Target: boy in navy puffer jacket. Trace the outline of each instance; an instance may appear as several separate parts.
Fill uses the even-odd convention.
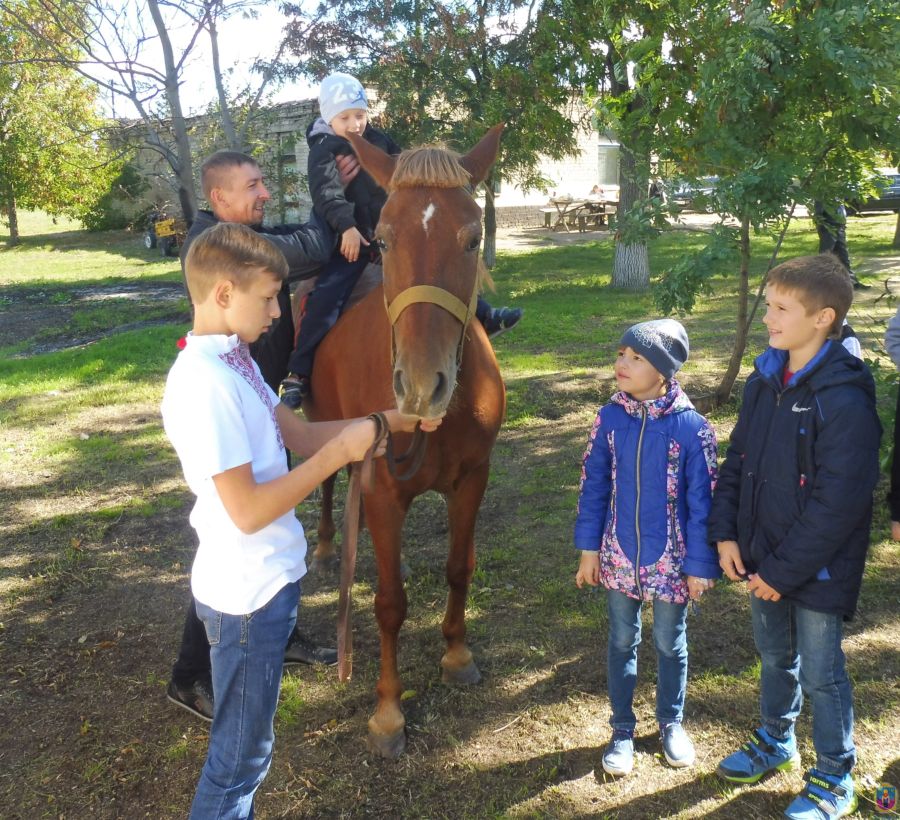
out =
[[[689,344],[685,330],[676,320],[664,319],[635,325],[621,338],[615,369],[619,390],[597,414],[584,458],[574,541],[582,556],[575,583],[605,586],[609,618],[608,655],[608,680],[613,736],[602,757],[603,770],[616,776],[629,773],[633,765],[633,736],[637,722],[632,706],[637,674],[637,648],[641,639],[641,602],[653,602],[653,631],[659,666],[656,711],[665,758],[674,767],[691,766],[695,757],[694,746],[682,726],[687,676],[686,616],[689,600],[697,600],[721,575],[716,556],[706,538],[707,517],[717,470],[715,433],[709,423],[695,409],[674,376],[688,356]]]
[[[754,640],[761,657],[760,704],[762,724],[741,748],[720,762],[717,774],[734,783],[755,783],[769,772],[792,769],[800,763],[794,732],[804,693],[813,702],[813,739],[817,764],[806,775],[807,784],[784,814],[795,820],[832,820],[852,813],[858,805],[850,772],[857,758],[853,738],[852,690],[841,645],[843,620],[853,616],[862,579],[871,521],[872,494],[879,476],[878,452],[881,429],[876,412],[874,382],[864,362],[849,353],[839,342],[842,321],[852,301],[853,288],[847,271],[832,254],[793,259],[770,270],[767,282],[765,324],[769,333],[769,348],[755,361],[755,370],[746,384],[739,416],[731,437],[709,518],[709,540],[717,544],[722,569],[731,580],[748,582]]]

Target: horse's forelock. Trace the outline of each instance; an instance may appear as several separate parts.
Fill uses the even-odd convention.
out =
[[[467,186],[471,184],[470,174],[459,164],[459,154],[440,146],[425,146],[404,151],[400,155],[390,183],[392,190],[407,188],[422,187],[454,188]]]

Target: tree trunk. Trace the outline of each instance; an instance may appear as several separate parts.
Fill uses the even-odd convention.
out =
[[[895,228],[895,232],[892,243],[892,247],[896,249],[900,249],[900,212],[898,212]]]
[[[175,139],[178,158],[178,167],[173,169],[177,172],[178,184],[178,193],[184,217],[188,224],[192,224],[197,208],[196,194],[194,186],[192,158],[187,128],[180,101],[178,70],[175,63],[171,42],[156,0],[146,0],[159,36],[163,55],[166,74],[165,89]]]
[[[618,222],[620,226],[624,224],[624,215],[638,202],[646,199],[649,176],[649,158],[637,157],[631,146],[643,143],[633,136],[624,135],[624,139],[620,143],[620,180],[618,214]],[[649,260],[646,243],[623,244],[616,232],[616,250],[611,283],[613,287],[635,290],[648,290],[650,278]]]
[[[735,382],[739,373],[747,342],[749,330],[747,318],[748,313],[750,246],[750,225],[749,218],[745,216],[742,220],[740,230],[740,271],[737,315],[736,320],[736,335],[730,361],[715,394],[717,405],[721,405],[729,399]]]
[[[649,284],[649,266],[647,245],[642,243],[627,245],[616,241],[612,285],[615,287],[638,291],[646,290]]]
[[[9,225],[10,236],[8,242],[8,246],[15,246],[21,244],[17,215],[17,204],[15,196],[9,192],[6,201],[7,220]]]
[[[211,47],[212,64],[216,89],[219,103],[219,114],[226,142],[229,148],[236,151],[244,151],[244,146],[239,141],[231,114],[221,70],[216,23],[213,10],[209,10],[208,31]]]
[[[496,213],[493,189],[493,176],[489,176],[484,184],[485,192],[483,260],[488,270],[493,269],[496,263]]]

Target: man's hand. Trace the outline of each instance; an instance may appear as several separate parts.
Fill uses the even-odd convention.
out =
[[[748,590],[759,599],[774,602],[781,600],[781,594],[776,590],[765,582],[757,573],[749,576]]]
[[[360,170],[360,166],[356,156],[352,154],[337,156],[336,163],[339,175],[339,181],[344,188],[356,177]]]
[[[599,552],[590,550],[582,550],[579,566],[576,574],[575,583],[578,588],[582,588],[585,583],[596,587],[599,583]]]
[[[742,562],[738,543],[734,541],[719,541],[717,545],[720,566],[727,577],[734,581],[741,581],[746,580],[746,570]]]

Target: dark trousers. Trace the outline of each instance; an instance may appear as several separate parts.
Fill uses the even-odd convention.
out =
[[[178,656],[172,670],[172,680],[177,686],[190,687],[196,680],[209,678],[211,674],[210,647],[206,630],[196,611],[196,603],[192,595],[186,615],[181,643]]]
[[[249,347],[251,355],[258,365],[264,380],[274,391],[278,391],[280,383],[288,371],[288,362],[293,348],[294,336],[294,329],[289,284],[285,281],[278,295],[278,300],[281,316],[268,332]]]
[[[897,401],[894,421],[893,438],[894,451],[892,461],[890,480],[890,488],[888,496],[891,521],[900,521],[900,389],[898,389]]]
[[[339,253],[335,253],[320,275],[314,288],[307,299],[305,310],[301,321],[296,347],[289,359],[287,372],[307,376],[311,374],[316,348],[341,315],[361,274],[370,260],[368,252],[364,248],[357,262],[349,262]]]

